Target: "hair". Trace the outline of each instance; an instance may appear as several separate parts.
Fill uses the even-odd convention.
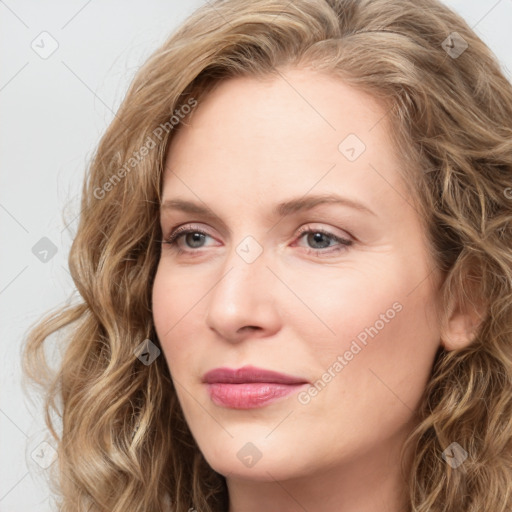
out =
[[[412,466],[404,476],[410,512],[504,512],[512,509],[512,188],[512,88],[493,54],[461,17],[436,0],[226,0],[208,2],[192,14],[141,67],[89,164],[83,186],[79,224],[69,255],[69,268],[80,297],[79,303],[58,307],[29,328],[24,351],[24,367],[28,376],[44,387],[46,421],[58,447],[58,492],[61,511],[187,511],[192,506],[203,512],[227,511],[228,495],[225,477],[209,467],[188,428],[163,356],[146,366],[133,353],[147,338],[159,345],[152,318],[151,290],[160,254],[162,236],[159,221],[163,168],[169,144],[178,128],[168,121],[186,104],[198,103],[221,81],[238,76],[279,78],[285,68],[301,66],[330,75],[378,99],[385,108],[392,144],[404,165],[404,178],[417,202],[432,256],[443,277],[441,298],[445,305],[456,298],[463,307],[483,307],[482,320],[470,344],[449,351],[440,344],[418,413],[418,422],[405,444],[413,450]],[[67,327],[61,362],[53,372],[44,356],[45,339]],[[455,441],[469,454],[458,469],[443,461],[442,452]],[[457,56],[450,55],[442,43],[450,34],[467,42],[467,49]]]

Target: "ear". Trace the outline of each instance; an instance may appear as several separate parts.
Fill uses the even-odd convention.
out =
[[[481,300],[477,303],[466,296],[466,300],[454,293],[448,306],[445,318],[444,324],[441,330],[441,342],[444,348],[449,351],[456,350],[467,347],[473,342],[486,315],[487,310],[485,301]]]

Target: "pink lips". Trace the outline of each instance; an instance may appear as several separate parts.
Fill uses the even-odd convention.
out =
[[[248,409],[261,407],[291,393],[309,382],[304,379],[251,366],[245,366],[236,370],[224,367],[215,369],[208,372],[203,376],[203,382],[207,385],[210,396],[214,403],[221,406],[237,409]]]

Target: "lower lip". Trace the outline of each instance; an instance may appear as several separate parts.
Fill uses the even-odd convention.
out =
[[[242,383],[238,384],[226,383],[213,383],[207,384],[209,393],[212,400],[216,405],[237,409],[251,409],[264,406],[294,392],[306,384],[287,384],[265,383],[255,382],[257,383]]]

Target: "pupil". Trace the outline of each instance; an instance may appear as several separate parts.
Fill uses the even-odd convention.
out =
[[[190,233],[186,236],[190,237],[188,241],[186,242],[190,241],[190,238],[192,238],[191,242],[193,243],[189,244],[194,247],[196,247],[199,245],[194,245],[196,242],[200,244],[201,243],[204,236],[202,233]]]
[[[314,244],[323,242],[322,241],[322,237],[323,238],[326,236],[322,233],[318,232],[313,234],[309,236],[312,236]],[[327,247],[328,245],[328,240],[326,246],[324,243],[322,247]]]

